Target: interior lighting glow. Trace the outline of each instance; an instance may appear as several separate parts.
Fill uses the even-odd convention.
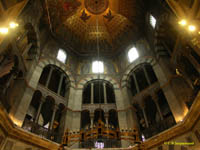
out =
[[[0,29],[0,33],[3,34],[7,34],[8,32],[8,28],[3,27],[1,28]]]
[[[18,24],[14,22],[10,22],[9,26],[11,27],[9,28],[14,28],[18,27]]]
[[[194,32],[196,29],[197,28],[193,25],[189,25],[188,27],[189,31]]]
[[[179,25],[183,26],[187,25],[187,21],[184,19],[180,21],[179,20]]]

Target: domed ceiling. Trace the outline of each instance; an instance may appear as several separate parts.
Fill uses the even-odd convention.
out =
[[[124,50],[140,37],[144,30],[145,14],[143,2],[140,0],[47,0],[44,4],[46,11],[46,22],[49,24],[55,38],[60,42],[61,42],[69,49],[80,55],[97,55],[97,42],[99,46],[100,55],[108,55],[112,56],[114,54]]]

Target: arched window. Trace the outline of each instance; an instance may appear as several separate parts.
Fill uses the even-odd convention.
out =
[[[151,65],[144,63],[146,64],[142,64],[138,66],[134,69],[133,70],[130,74],[129,81],[130,88],[133,96],[140,92],[141,91],[145,89],[157,81],[157,78],[153,69]]]
[[[91,104],[108,103],[115,103],[115,98],[114,89],[111,83],[108,82],[103,80],[93,80],[86,84],[83,91],[83,104]]]
[[[157,21],[155,17],[151,15],[150,16],[150,25],[152,26],[153,30],[156,26]]]
[[[84,129],[90,126],[91,122],[90,117],[90,112],[87,110],[83,110],[81,113],[81,128]]]
[[[131,63],[139,57],[139,55],[136,48],[134,47],[130,49],[128,53],[128,58],[130,63]]]
[[[62,49],[59,49],[57,56],[57,59],[63,63],[66,63],[67,56],[66,52]]]
[[[118,128],[119,126],[118,119],[118,115],[116,110],[110,110],[109,113],[109,117],[108,121],[109,125],[114,126],[112,127]]]
[[[70,84],[69,79],[65,72],[56,66],[52,65],[47,65],[49,66],[46,66],[43,70],[39,80],[39,83],[52,91],[64,97],[66,96],[67,91]]]
[[[103,73],[104,71],[104,65],[102,61],[94,61],[92,64],[92,72],[95,73]]]

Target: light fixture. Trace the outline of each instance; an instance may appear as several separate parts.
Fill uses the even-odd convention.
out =
[[[8,28],[4,27],[3,27],[1,28],[0,29],[0,34],[7,34],[8,32]]]
[[[11,27],[9,28],[13,28],[13,29],[19,26],[18,25],[18,24],[14,22],[10,22],[9,26]]]
[[[188,27],[189,31],[194,32],[196,29],[197,28],[193,25],[189,25]]]
[[[184,19],[178,22],[180,24],[178,25],[185,26],[187,23],[188,22]]]

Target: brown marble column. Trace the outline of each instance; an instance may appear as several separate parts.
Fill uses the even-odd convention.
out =
[[[55,120],[55,116],[57,109],[58,111],[58,106],[59,105],[55,104],[53,110],[53,112],[50,125],[49,129],[52,130],[54,121]]]
[[[41,97],[39,106],[37,112],[35,119],[34,123],[35,122],[37,125],[41,111],[42,106],[45,101],[46,100],[42,97]]]
[[[141,109],[144,117],[146,127],[148,128],[149,126],[147,116],[146,114],[144,101],[142,101],[139,106],[140,106]]]

